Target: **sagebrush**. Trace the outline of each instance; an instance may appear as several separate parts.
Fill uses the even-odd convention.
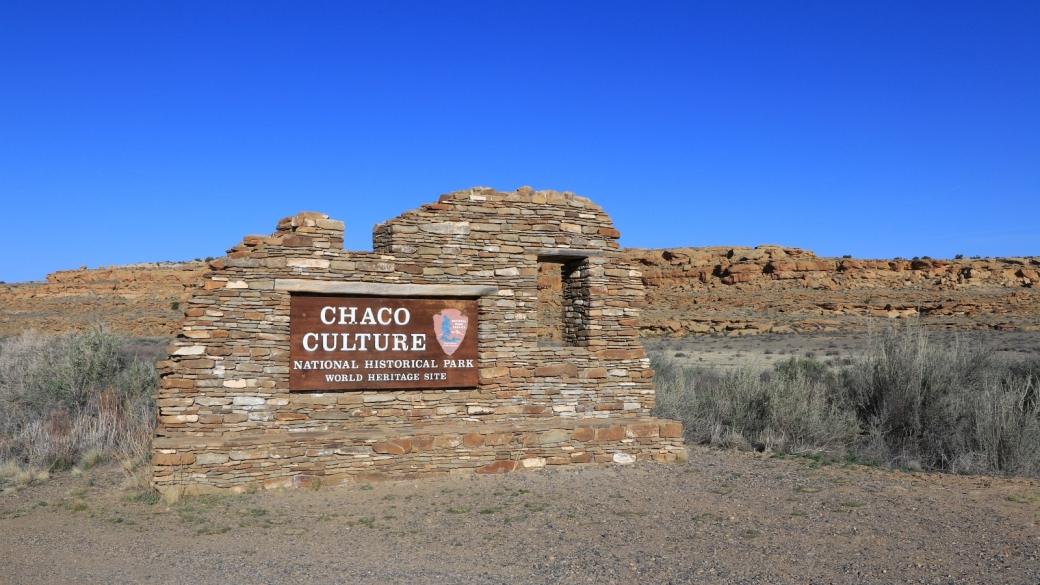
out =
[[[947,471],[1026,476],[1040,476],[1040,410],[1037,403],[1037,356],[1018,361],[998,357],[985,346],[960,339],[941,345],[931,341],[923,327],[912,325],[900,328],[890,327],[872,333],[868,354],[841,372],[840,387],[849,397],[864,428],[864,436],[856,446],[863,455],[870,458],[891,461],[904,466],[920,466]]]
[[[0,463],[13,463],[49,469],[68,468],[86,457],[95,465],[100,457],[131,459],[146,454],[155,424],[155,406],[153,396],[158,381],[152,356],[142,356],[134,341],[116,336],[99,326],[87,331],[56,336],[29,332],[0,342]]]
[[[699,443],[721,446],[788,452],[842,451],[859,433],[856,418],[831,386],[795,362],[792,367],[780,368],[773,372],[763,372],[752,366],[745,366],[734,372],[725,373],[697,368],[685,368],[659,354],[652,354],[652,364],[656,372],[657,414],[683,421],[688,438]]]
[[[1040,355],[1016,361],[999,358],[985,347],[960,339],[944,346],[931,341],[923,327],[913,324],[903,327],[884,327],[871,330],[869,348],[864,356],[835,371],[811,359],[791,358],[764,372],[750,364],[730,373],[695,367],[684,367],[659,352],[651,353],[657,393],[656,415],[682,420],[688,438],[697,443],[788,453],[829,453],[909,467],[922,467],[953,472],[1040,477],[1040,407],[1036,395],[1040,382]]]

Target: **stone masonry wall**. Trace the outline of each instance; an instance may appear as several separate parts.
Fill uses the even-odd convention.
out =
[[[524,188],[508,193],[478,188],[452,193],[373,228],[373,253],[342,251],[343,223],[309,211],[281,220],[272,236],[247,236],[223,258],[216,260],[186,305],[185,318],[168,361],[161,362],[160,421],[153,447],[153,482],[160,490],[178,486],[193,490],[345,483],[446,473],[501,472],[547,465],[652,459],[666,462],[685,457],[679,424],[650,417],[655,398],[649,361],[638,340],[639,312],[644,298],[640,272],[619,261],[617,232],[601,207],[573,194]],[[289,393],[289,293],[276,287],[278,278],[347,283],[453,285],[497,285],[497,293],[479,298],[479,387],[459,389]],[[580,262],[568,301],[570,345],[538,347],[538,260]]]

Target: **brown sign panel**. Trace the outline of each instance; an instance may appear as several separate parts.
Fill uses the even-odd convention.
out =
[[[456,388],[477,386],[477,330],[478,302],[471,299],[430,299],[292,295],[290,302],[290,391],[311,391],[422,388]]]

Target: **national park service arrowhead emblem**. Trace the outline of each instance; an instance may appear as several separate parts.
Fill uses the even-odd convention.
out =
[[[462,343],[468,327],[468,317],[463,315],[456,309],[444,309],[433,317],[434,334],[437,341],[447,355],[452,355]]]

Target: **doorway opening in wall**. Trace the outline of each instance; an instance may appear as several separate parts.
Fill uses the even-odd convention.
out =
[[[538,301],[537,312],[537,342],[539,347],[587,346],[589,337],[589,301],[588,262],[587,258],[539,258],[537,282]]]

